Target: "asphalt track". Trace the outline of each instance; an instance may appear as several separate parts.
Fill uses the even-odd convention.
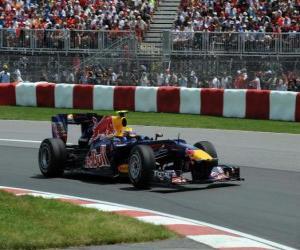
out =
[[[156,187],[151,190],[139,191],[133,189],[129,183],[124,182],[120,183],[88,176],[68,175],[63,178],[47,179],[43,178],[38,170],[37,155],[38,141],[50,136],[50,124],[46,122],[28,122],[0,121],[0,127],[0,185],[34,189],[120,203],[155,210],[202,221],[226,227],[300,249],[300,135],[211,130],[197,129],[171,128],[148,127],[136,126],[138,132],[149,135],[162,131],[166,138],[177,138],[178,134],[183,138],[192,143],[203,139],[212,141],[216,146],[222,163],[233,164],[241,167],[242,174],[247,180],[239,186],[208,187],[203,186],[193,189],[176,190]],[[71,132],[70,141],[75,141],[76,127]],[[1,139],[16,139],[20,141],[10,141]],[[31,142],[20,140],[32,140]]]

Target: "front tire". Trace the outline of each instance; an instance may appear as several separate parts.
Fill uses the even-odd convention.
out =
[[[213,168],[214,167],[218,165],[218,159],[217,152],[214,146],[211,142],[207,141],[200,141],[194,144],[195,147],[204,151],[210,155],[214,160],[212,164],[206,163],[202,163],[203,165],[197,169],[193,168],[192,171],[191,170],[193,180],[197,181],[206,180],[208,179],[210,175]]]
[[[57,177],[62,175],[63,174],[63,170],[64,164],[66,160],[67,154],[66,148],[64,143],[61,139],[55,138],[50,138],[43,140],[43,141],[40,146],[39,151],[39,167],[42,174],[46,177]]]
[[[155,158],[154,153],[151,147],[144,145],[136,145],[131,151],[129,159],[129,169],[128,173],[130,180],[134,187],[138,188],[139,189],[143,189],[150,188],[151,183],[153,176],[153,172],[155,165]]]
[[[200,141],[196,143],[195,142],[194,146],[204,151],[210,155],[210,156],[214,158],[218,158],[217,153],[217,152],[214,146],[211,142],[207,141]]]

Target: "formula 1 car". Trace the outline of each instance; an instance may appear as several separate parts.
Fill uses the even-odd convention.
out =
[[[126,111],[119,111],[117,115],[113,116],[102,116],[95,113],[91,113],[81,114],[77,113],[71,114],[59,114],[52,117],[52,132],[53,138],[49,138],[42,141],[39,151],[39,165],[41,173],[47,177],[56,177],[62,175],[65,170],[71,171],[78,170],[85,172],[111,177],[126,176],[136,188],[148,188],[155,182],[173,185],[180,185],[200,183],[207,183],[241,181],[239,168],[221,165],[218,165],[217,153],[212,143],[205,141],[200,141],[193,145],[187,144],[185,140],[179,138],[175,139],[159,140],[162,134],[156,134],[154,138],[136,134],[131,128],[127,127]],[[67,144],[68,130],[68,124],[74,124],[81,125],[81,135],[76,145]]]

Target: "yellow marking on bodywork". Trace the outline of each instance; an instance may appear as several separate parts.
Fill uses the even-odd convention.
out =
[[[206,152],[202,150],[198,149],[199,150],[193,150],[193,154],[191,156],[192,159],[197,160],[211,160],[214,158],[212,157]]]
[[[124,119],[124,117],[116,116],[112,116],[113,127],[114,127],[116,137],[117,136],[122,136],[123,134],[123,130],[124,132],[125,128],[122,124],[122,119]]]
[[[118,166],[118,171],[121,173],[128,173],[128,164],[123,164]]]

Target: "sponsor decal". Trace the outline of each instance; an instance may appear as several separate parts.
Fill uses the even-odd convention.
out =
[[[220,180],[228,178],[228,176],[226,176],[222,168],[220,167],[214,167],[212,170],[211,174],[210,175],[211,178],[215,180]]]
[[[187,181],[184,177],[180,176],[178,177],[172,177],[172,184],[183,184],[187,182]]]
[[[110,165],[106,152],[106,145],[101,145],[100,147],[100,151],[98,154],[96,149],[91,150],[90,154],[87,157],[86,155],[85,164],[85,168],[99,168],[107,166],[111,166]]]
[[[121,173],[128,173],[128,164],[122,164],[118,166],[118,171]]]
[[[91,142],[92,142],[100,138],[102,138],[113,135],[115,134],[115,130],[113,125],[112,118],[109,116],[105,116],[99,121],[99,123],[97,119],[93,117],[93,125],[94,123],[93,130],[93,134],[91,138]]]
[[[66,130],[63,122],[53,122],[52,125],[52,129],[53,137],[56,138],[61,138],[65,143],[67,139],[67,132]]]

